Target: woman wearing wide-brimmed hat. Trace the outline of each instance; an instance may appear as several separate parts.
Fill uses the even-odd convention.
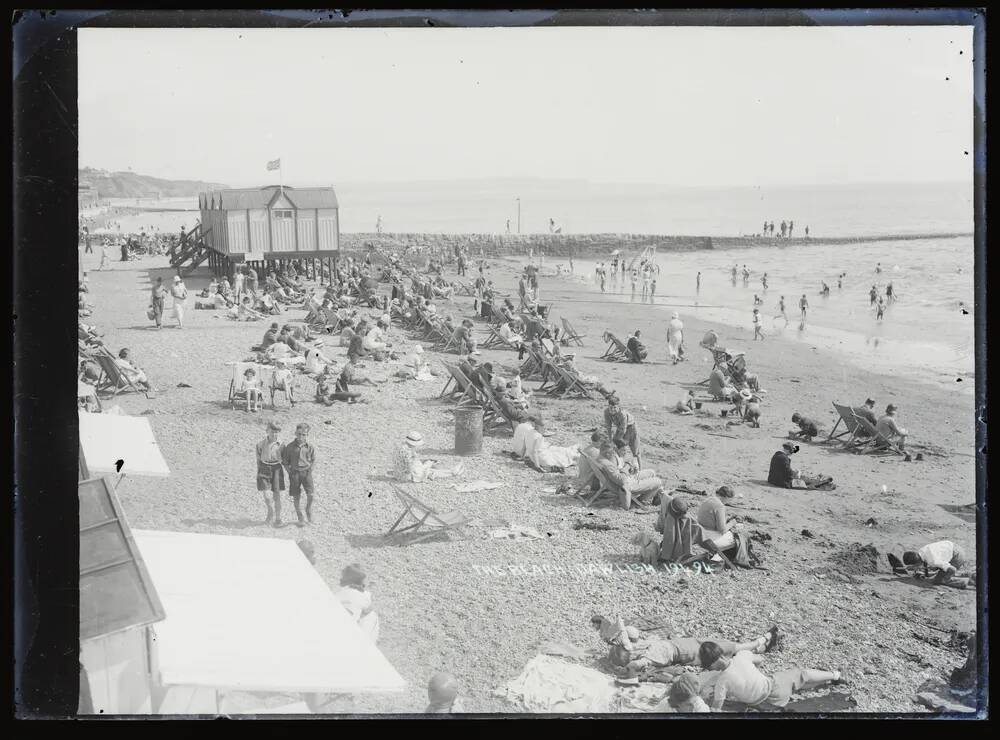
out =
[[[404,441],[397,449],[394,460],[394,473],[398,480],[413,482],[422,482],[428,480],[434,480],[461,475],[464,470],[463,463],[458,463],[452,470],[434,469],[437,461],[432,459],[426,460],[420,460],[417,450],[424,445],[424,440],[420,432],[410,431]]]

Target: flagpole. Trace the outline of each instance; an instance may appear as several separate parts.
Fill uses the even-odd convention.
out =
[[[279,190],[282,197],[283,197],[283,167],[282,158],[279,157]]]

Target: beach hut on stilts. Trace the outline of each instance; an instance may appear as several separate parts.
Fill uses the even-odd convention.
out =
[[[201,193],[199,197],[200,223],[183,237],[171,258],[171,264],[185,273],[206,262],[216,277],[224,275],[231,277],[239,266],[249,264],[262,276],[272,269],[281,271],[287,262],[295,262],[312,280],[331,274],[339,254],[339,204],[333,187],[298,188],[276,185],[257,188],[217,190]]]

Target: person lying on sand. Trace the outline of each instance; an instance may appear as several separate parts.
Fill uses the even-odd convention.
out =
[[[635,627],[625,626],[620,618],[614,621],[608,620],[599,614],[592,617],[592,625],[599,629],[603,640],[610,645],[609,660],[615,668],[621,668],[627,677],[637,676],[643,669],[679,665],[696,665],[699,661],[701,645],[709,642],[721,647],[726,657],[731,657],[742,651],[758,654],[767,652],[777,645],[779,638],[778,628],[774,626],[767,632],[748,642],[738,642],[713,638],[675,637],[666,639],[648,635],[643,638]]]
[[[538,469],[543,472],[563,472],[575,465],[580,456],[579,445],[567,447],[550,446],[544,436],[545,430],[544,422],[538,414],[530,414],[527,419],[515,428],[512,443],[514,457],[528,460]]]
[[[421,460],[418,456],[416,450],[424,445],[423,437],[419,432],[411,431],[397,450],[394,457],[394,473],[398,480],[412,482],[421,482],[459,476],[464,472],[464,465],[460,461],[452,470],[435,470],[436,460]]]
[[[815,421],[803,416],[797,412],[792,414],[791,421],[799,426],[799,431],[790,431],[788,436],[792,439],[797,439],[812,442],[819,433],[819,428]]]
[[[805,476],[799,471],[792,468],[791,464],[790,455],[799,452],[799,446],[790,442],[782,444],[782,449],[778,451],[772,456],[768,476],[768,484],[784,488],[802,488],[811,489],[832,486],[833,478],[826,476]]]
[[[626,511],[630,509],[633,500],[637,501],[642,504],[655,504],[658,496],[662,496],[663,488],[663,480],[657,476],[656,471],[650,469],[633,471],[627,467],[618,455],[612,443],[604,442],[601,447],[599,456],[596,462],[602,473],[611,481],[621,488],[620,503]]]
[[[713,711],[721,711],[726,699],[753,707],[767,703],[779,707],[786,706],[794,693],[817,688],[824,685],[843,683],[840,672],[796,667],[780,671],[771,676],[764,675],[757,667],[764,658],[746,650],[737,651],[732,657],[728,657],[722,645],[711,641],[701,643],[699,650],[699,658],[702,668],[709,670],[723,670],[717,681],[711,707]]]

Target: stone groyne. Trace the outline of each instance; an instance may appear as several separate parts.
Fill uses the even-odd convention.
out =
[[[483,254],[492,258],[543,252],[546,256],[568,258],[606,257],[615,249],[634,254],[647,247],[656,247],[658,251],[688,251],[706,249],[730,249],[768,246],[783,247],[810,245],[834,245],[881,241],[911,240],[971,236],[971,233],[909,234],[868,236],[815,238],[674,236],[635,234],[538,234],[516,235],[475,234],[384,233],[344,233],[340,235],[341,250],[348,252],[361,252],[371,245],[390,251],[401,251],[409,247],[420,247],[453,251],[456,246],[464,247],[471,255]]]

